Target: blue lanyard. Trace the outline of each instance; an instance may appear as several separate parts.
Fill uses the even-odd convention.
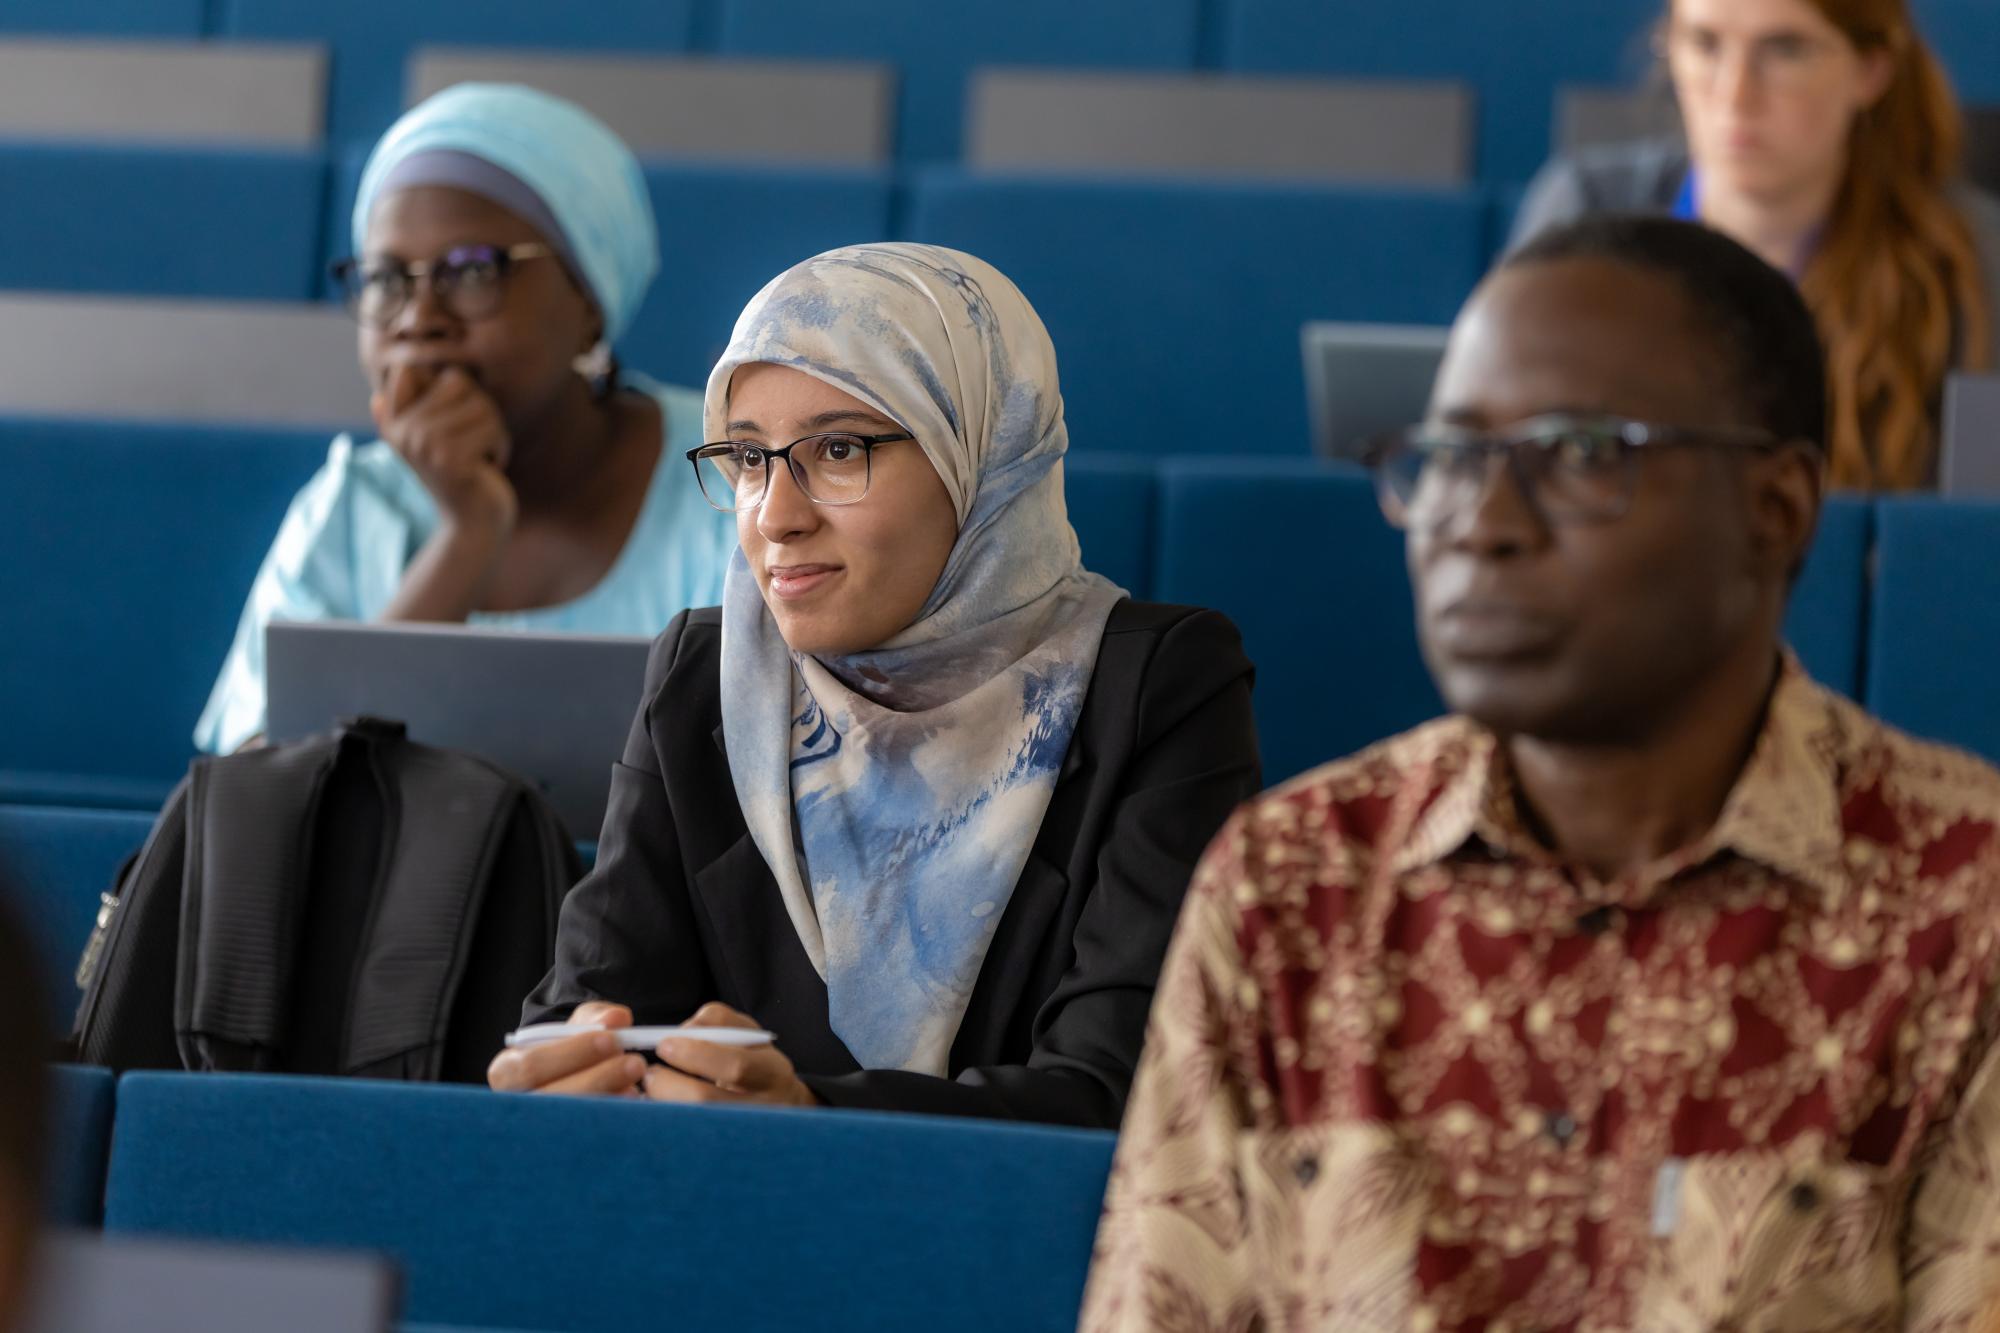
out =
[[[1680,221],[1700,222],[1698,177],[1695,168],[1690,164],[1672,208],[1672,216]]]
[[[1698,223],[1702,222],[1699,207],[1699,179],[1695,168],[1691,164],[1672,206],[1671,215],[1675,219]],[[1804,266],[1818,246],[1821,235],[1816,232],[1809,240],[1799,270],[1789,273],[1796,283],[1802,276]]]

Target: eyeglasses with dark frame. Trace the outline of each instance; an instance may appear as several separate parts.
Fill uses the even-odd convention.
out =
[[[806,436],[781,449],[742,441],[726,441],[703,445],[688,451],[686,456],[695,469],[704,499],[717,511],[736,512],[758,508],[768,491],[772,460],[783,460],[803,495],[821,506],[848,506],[866,497],[872,480],[872,453],[881,445],[914,440],[910,433],[863,434],[836,432]]]
[[[1495,476],[1494,461],[1501,460],[1524,498],[1546,522],[1581,523],[1614,521],[1627,513],[1635,490],[1639,459],[1648,451],[1671,447],[1708,446],[1769,452],[1783,443],[1769,432],[1752,428],[1693,428],[1607,417],[1555,414],[1534,418],[1504,431],[1488,432],[1442,425],[1421,425],[1373,440],[1363,459],[1375,477],[1378,496],[1385,517],[1397,528],[1427,527],[1478,504]]]
[[[386,328],[406,308],[420,281],[428,279],[439,304],[454,317],[471,322],[493,316],[502,304],[507,279],[513,268],[523,262],[555,257],[555,250],[541,242],[525,242],[509,246],[470,245],[456,247],[429,261],[401,261],[385,258],[347,257],[331,265],[332,274],[341,285],[349,309],[360,323],[375,328]]]

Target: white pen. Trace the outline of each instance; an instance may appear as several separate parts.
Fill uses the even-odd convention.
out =
[[[510,1048],[532,1047],[582,1035],[608,1031],[618,1038],[621,1048],[628,1050],[651,1050],[663,1041],[672,1038],[689,1039],[718,1045],[743,1047],[767,1045],[775,1041],[775,1034],[759,1029],[699,1026],[660,1026],[607,1029],[597,1024],[546,1023],[531,1025],[507,1034],[503,1043]]]

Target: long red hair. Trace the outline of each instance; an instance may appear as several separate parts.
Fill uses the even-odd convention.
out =
[[[1967,220],[1947,193],[1959,180],[1963,129],[1958,104],[1944,71],[1913,25],[1906,0],[1808,0],[1862,52],[1887,52],[1894,74],[1882,99],[1858,117],[1851,133],[1847,171],[1823,239],[1801,278],[1801,290],[1816,316],[1829,357],[1831,472],[1835,485],[1890,490],[1924,486],[1935,472],[1938,406],[1944,379],[1954,369],[1980,369],[1992,364],[1994,329],[1979,255]]]

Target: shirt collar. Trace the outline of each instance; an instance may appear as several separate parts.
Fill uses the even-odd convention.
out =
[[[1647,885],[1662,886],[1682,872],[1731,852],[1814,889],[1830,908],[1846,890],[1847,878],[1843,854],[1839,721],[1829,699],[1787,649],[1758,740],[1711,831],[1692,845],[1666,858],[1641,877]],[[1486,729],[1465,721],[1462,731],[1447,733],[1455,743],[1437,747],[1420,761],[1431,781],[1418,784],[1436,792],[1416,815],[1390,865],[1399,874],[1442,862],[1476,840],[1495,859],[1550,860],[1550,856],[1522,826],[1505,751]]]

